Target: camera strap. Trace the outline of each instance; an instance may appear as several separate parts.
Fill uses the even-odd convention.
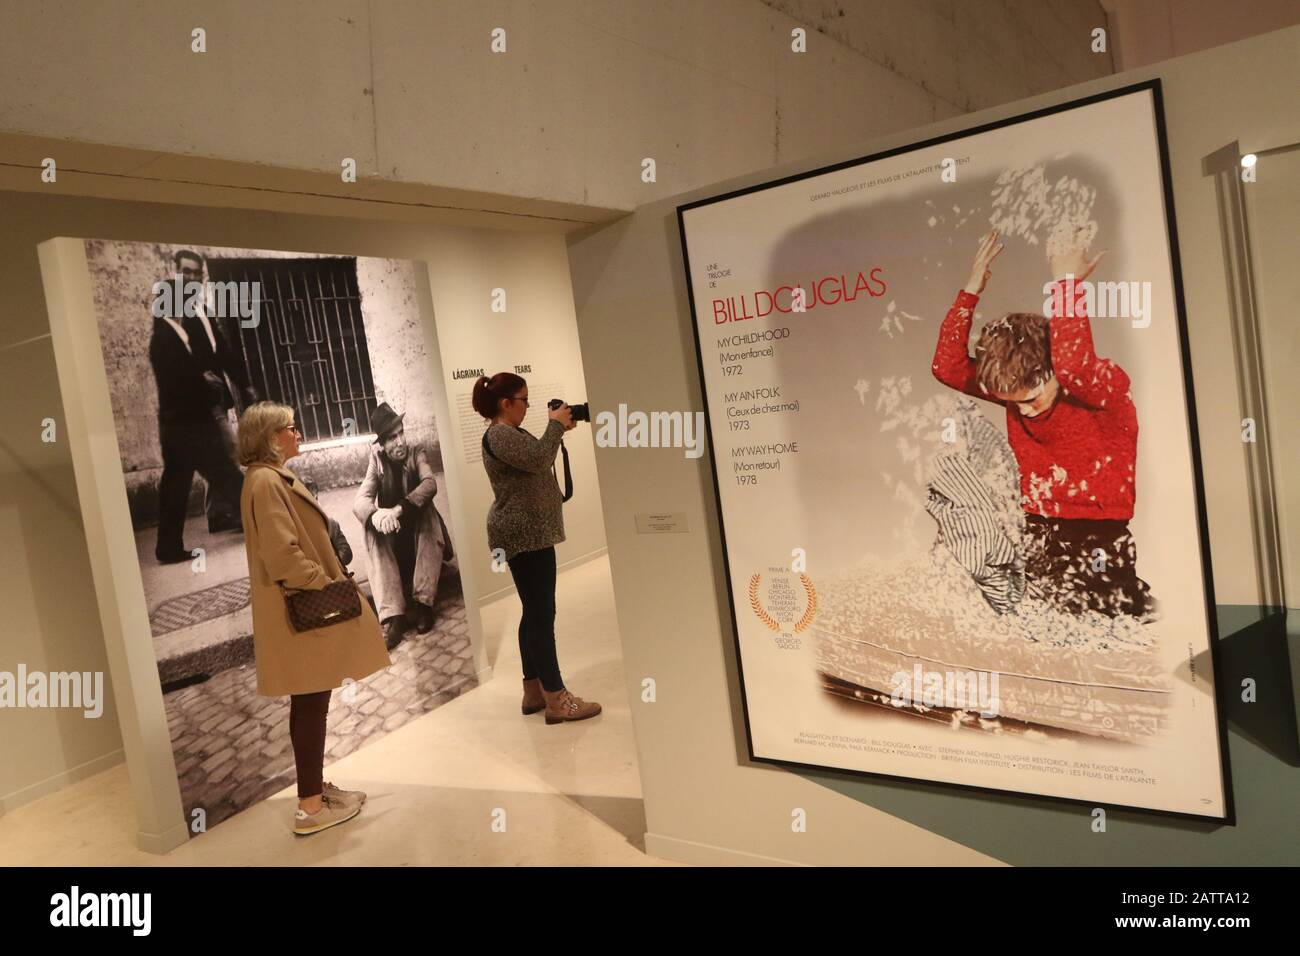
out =
[[[573,496],[573,491],[568,452],[561,440],[560,450],[563,458],[564,488],[562,495],[562,502],[567,502]],[[555,469],[553,465],[552,471],[555,476]]]

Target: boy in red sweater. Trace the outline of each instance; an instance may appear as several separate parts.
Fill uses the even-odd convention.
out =
[[[1072,614],[1091,609],[1113,616],[1118,614],[1145,615],[1154,608],[1149,586],[1136,575],[1136,545],[1127,525],[1133,514],[1138,423],[1128,375],[1115,362],[1096,356],[1081,283],[1091,274],[1103,254],[1089,259],[1081,246],[1050,255],[1054,284],[1052,319],[1032,313],[1013,313],[984,325],[971,358],[967,351],[974,310],[991,274],[991,264],[1002,249],[996,229],[983,238],[969,278],[941,326],[931,371],[940,382],[974,397],[1004,405],[1009,442],[1019,464],[1021,501],[1026,517],[1026,570],[1032,589]]]

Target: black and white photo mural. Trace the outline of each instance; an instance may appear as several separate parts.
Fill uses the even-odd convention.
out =
[[[328,720],[327,764],[477,685],[443,466],[444,425],[433,410],[431,372],[413,262],[188,245],[87,240],[85,246],[128,503],[186,822],[200,817],[208,828],[293,782],[294,760],[288,732],[288,698],[259,696],[254,665],[248,567],[240,515],[241,470],[236,445],[237,416],[251,403],[268,399],[292,407],[302,453],[286,465],[313,492],[328,517],[336,553],[380,618],[393,665],[335,692]]]

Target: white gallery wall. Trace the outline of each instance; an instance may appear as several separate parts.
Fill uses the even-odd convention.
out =
[[[467,527],[448,518],[458,548],[468,604],[510,591],[510,575],[492,572],[484,524],[492,493],[481,463],[453,457],[467,442],[475,445],[480,421],[457,419],[452,369],[483,365],[489,374],[514,361],[533,365],[530,382],[564,383],[568,399],[579,401],[586,390],[562,235],[201,208],[0,191],[0,217],[7,225],[0,238],[0,274],[8,291],[0,349],[0,372],[6,385],[0,420],[0,540],[10,572],[0,577],[0,601],[9,611],[0,651],[0,670],[15,671],[20,662],[43,671],[108,671],[68,443],[42,441],[41,421],[63,418],[36,246],[45,239],[61,236],[203,244],[412,259],[426,261],[453,435],[442,439],[449,474],[458,467]],[[5,760],[0,762],[0,809],[15,806],[120,761],[122,744],[109,688],[108,705],[99,720],[56,709],[5,711]],[[567,436],[577,491],[565,508],[567,540],[557,548],[560,563],[571,564],[603,553],[604,535],[590,429],[581,428]],[[492,312],[492,289],[506,289],[506,313]],[[481,644],[474,649],[481,670],[491,665]]]
[[[1217,603],[1255,608],[1261,602],[1241,420],[1227,271],[1214,180],[1204,172],[1203,159],[1236,139],[1247,149],[1300,141],[1300,116],[1294,107],[1300,28],[1292,28],[1005,106],[883,137],[643,206],[627,219],[570,236],[570,256],[579,324],[593,400],[606,407],[697,410],[703,409],[675,207],[680,204],[1155,77],[1162,77]],[[610,558],[646,804],[649,851],[697,863],[775,858],[807,864],[882,864],[966,863],[978,853],[850,798],[835,788],[774,767],[748,764],[710,463],[657,449],[598,449]],[[1268,847],[1267,833],[1287,826],[1269,784],[1239,795],[1238,837]],[[649,510],[687,513],[688,534],[637,534],[626,515]],[[1270,382],[1278,407],[1300,407],[1300,367],[1289,378]],[[936,796],[940,817],[977,819],[959,799]],[[1294,422],[1276,422],[1274,441],[1280,448],[1298,441]],[[1259,240],[1294,250],[1294,224]],[[631,357],[624,348],[629,328],[654,345]],[[791,813],[796,808],[807,811],[807,833],[791,832]],[[638,704],[645,678],[655,679],[657,701]],[[1259,752],[1234,749],[1234,761],[1249,763]],[[1148,832],[1177,840],[1179,833],[1156,824]],[[1252,815],[1251,807],[1262,800],[1270,807]],[[1050,819],[1066,819],[1069,811],[1053,811]]]

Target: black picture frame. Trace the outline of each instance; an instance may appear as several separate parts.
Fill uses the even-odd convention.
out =
[[[714,495],[719,530],[748,755],[750,762],[840,775],[894,781],[969,792],[991,794],[1088,807],[1106,806],[1142,814],[1235,826],[1236,814],[1232,787],[1221,654],[1217,624],[1205,494],[1181,268],[1161,82],[1155,78],[978,125],[678,205],[676,213],[706,427]],[[1206,608],[1206,624],[1214,681],[1214,697],[1223,794],[1223,814],[1202,814],[1123,804],[1100,804],[1091,800],[823,765],[755,755],[743,669],[743,661],[714,442],[686,228],[685,213],[690,210],[835,172],[1141,92],[1150,93],[1157,144],[1186,410]]]

